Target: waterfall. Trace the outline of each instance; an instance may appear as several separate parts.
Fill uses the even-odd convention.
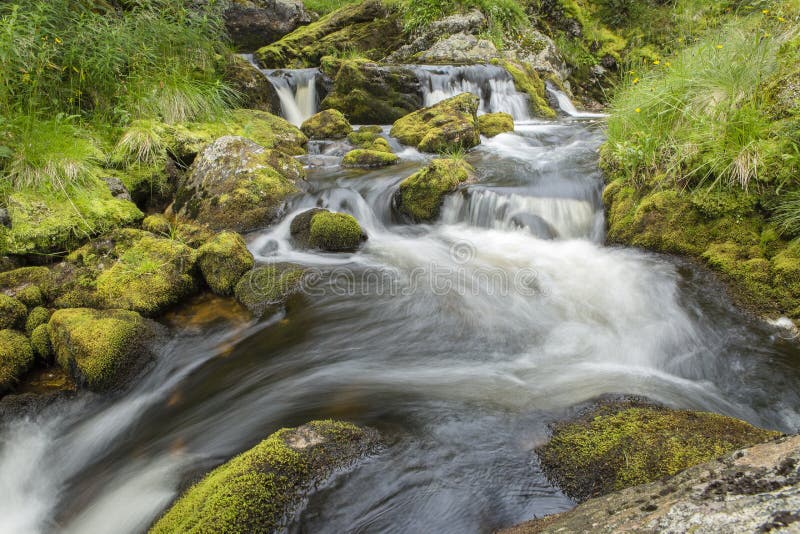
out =
[[[471,65],[469,66],[418,66],[412,67],[419,78],[424,107],[428,107],[448,98],[466,92],[474,94],[480,98],[479,114],[494,112],[503,112],[511,114],[515,120],[526,120],[530,118],[528,96],[516,90],[513,79],[503,67],[487,65]]]
[[[580,111],[575,107],[568,95],[557,89],[548,82],[546,86],[548,92],[555,97],[561,110],[569,116],[577,118],[602,118],[608,116],[605,114]]]
[[[317,79],[320,74],[320,70],[315,68],[301,69],[261,69],[254,61],[253,54],[243,54],[242,57],[251,63],[263,73],[274,87],[281,103],[282,115],[287,121],[296,126],[300,126],[303,122],[318,111],[318,100],[316,86]]]

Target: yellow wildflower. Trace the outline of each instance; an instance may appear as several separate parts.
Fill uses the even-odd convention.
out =
[[[767,9],[763,9],[762,12],[762,14],[767,15],[769,14],[769,10]]]
[[[55,43],[58,44],[62,44],[63,41],[60,38],[56,37],[55,39]]]
[[[639,79],[638,77],[633,79],[632,83],[635,84],[639,83]]]
[[[723,47],[723,45],[719,44],[721,45],[717,45],[716,48],[718,49],[722,49]]]
[[[660,64],[660,60],[657,59],[653,61],[654,66],[655,65],[659,65]]]
[[[636,108],[635,111],[636,113],[640,113],[641,111],[641,109],[640,108]]]

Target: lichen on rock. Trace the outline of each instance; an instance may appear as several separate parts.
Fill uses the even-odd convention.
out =
[[[434,160],[426,167],[402,181],[393,198],[394,208],[401,214],[416,222],[426,222],[434,220],[439,214],[439,210],[446,194],[456,191],[459,186],[471,179],[473,169],[468,163],[460,159],[440,158]]]
[[[402,144],[413,146],[424,152],[444,152],[450,150],[472,148],[480,143],[480,133],[478,127],[477,111],[479,106],[479,98],[469,93],[462,93],[432,106],[407,115],[395,122],[389,134],[398,139]]]

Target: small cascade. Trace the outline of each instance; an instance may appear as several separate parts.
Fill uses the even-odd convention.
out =
[[[263,73],[274,87],[281,103],[282,115],[287,121],[296,126],[300,126],[303,122],[318,111],[317,79],[321,74],[317,68],[299,69],[261,69],[255,62],[252,54],[243,54],[242,57],[251,63]]]
[[[528,96],[516,90],[513,79],[503,67],[487,65],[471,65],[469,66],[418,66],[412,67],[418,78],[425,108],[456,95],[466,92],[474,94],[480,98],[479,114],[494,112],[503,112],[511,114],[515,120],[526,120],[530,118]]]
[[[581,111],[577,109],[569,97],[564,92],[559,90],[549,83],[547,83],[546,86],[547,90],[557,101],[560,109],[569,116],[577,118],[603,118],[608,116],[606,114]]]
[[[602,241],[603,221],[602,210],[597,209],[590,201],[571,198],[549,198],[526,196],[515,194],[501,194],[488,190],[474,190],[458,195],[452,195],[447,198],[442,210],[442,221],[447,224],[466,223],[472,226],[491,229],[506,230],[526,229],[535,236],[544,239],[590,239],[594,241]]]

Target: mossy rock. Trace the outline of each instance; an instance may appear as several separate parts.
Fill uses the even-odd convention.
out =
[[[154,214],[148,216],[143,220],[141,225],[143,230],[150,232],[156,235],[168,236],[172,233],[173,227],[169,219],[162,214]]]
[[[34,357],[33,350],[29,341],[23,334],[17,331],[9,329],[0,329],[0,394],[4,393],[14,388],[19,381],[32,366],[34,362]]]
[[[469,93],[462,93],[441,102],[433,106],[412,113],[396,121],[391,130],[390,134],[404,144],[414,146],[424,152],[443,152],[451,150],[472,148],[480,143],[477,114],[479,103],[478,97]]]
[[[329,109],[320,112],[307,119],[301,126],[301,131],[311,139],[339,139],[347,137],[353,131],[352,127],[345,116],[339,111],[333,109]]]
[[[180,172],[174,161],[167,156],[167,151],[163,150],[159,160],[155,163],[116,163],[119,168],[104,169],[104,174],[108,175],[107,179],[118,179],[129,193],[130,198],[142,211],[163,210],[172,200],[174,196],[177,182]]]
[[[279,40],[256,51],[255,56],[260,64],[266,68],[299,68],[319,66],[323,57],[331,55],[340,55],[344,51],[357,50],[370,60],[379,60],[401,45],[404,38],[400,11],[384,5],[380,0],[366,0],[345,5],[312,23],[297,29]]]
[[[505,113],[499,112],[497,113],[489,113],[478,116],[479,129],[481,134],[488,137],[493,137],[502,133],[510,132],[514,130],[514,121],[512,115]]]
[[[51,312],[46,308],[39,306],[31,310],[25,322],[25,332],[29,337],[37,327],[48,322],[51,315]]]
[[[125,310],[99,310],[84,308],[56,310],[48,324],[50,338],[57,363],[80,385],[94,391],[106,391],[123,387],[153,356],[149,346],[155,333],[152,324],[136,312]]]
[[[386,152],[381,150],[363,149],[356,149],[347,153],[343,158],[341,165],[346,168],[378,168],[393,165],[399,162],[398,156],[390,152]]]
[[[35,355],[40,361],[49,362],[53,354],[52,344],[50,338],[50,332],[48,324],[44,323],[37,326],[30,334],[30,342]]]
[[[282,428],[251,449],[235,457],[217,468],[188,490],[151,528],[150,534],[202,532],[223,532],[232,534],[282,531],[303,501],[316,487],[336,471],[347,467],[377,449],[379,436],[376,431],[346,423],[326,420],[312,422],[294,429]]]
[[[707,461],[732,451],[777,437],[781,433],[757,428],[743,421],[717,414],[686,410],[674,410],[638,401],[603,402],[573,420],[553,425],[551,441],[536,450],[546,474],[568,495],[580,501],[675,474],[684,469]]]
[[[242,304],[257,318],[261,318],[269,312],[276,309],[286,303],[290,296],[301,291],[305,272],[303,267],[290,264],[270,264],[256,267],[244,274],[236,285],[234,292],[236,299]]]
[[[204,149],[189,169],[185,182],[180,187],[173,209],[178,216],[196,221],[216,231],[225,230],[244,232],[263,227],[274,221],[281,215],[285,199],[298,190],[293,182],[273,167],[274,154],[252,141],[242,137],[226,136],[218,139]]]
[[[381,127],[362,126],[356,131],[350,133],[347,137],[348,142],[357,148],[367,149],[371,147],[374,141],[379,138],[382,131]],[[376,127],[378,131],[374,131]]]
[[[296,216],[292,221],[290,231],[292,238],[299,247],[317,249],[332,252],[349,252],[357,250],[367,237],[354,217],[348,214],[331,212],[324,209],[314,208]]]
[[[527,94],[529,98],[529,104],[531,113],[535,116],[545,118],[555,118],[557,114],[547,103],[545,84],[534,67],[526,63],[518,63],[502,59],[496,59],[491,62],[506,69],[512,77],[517,90]]]
[[[438,217],[440,208],[446,195],[457,190],[460,185],[470,180],[473,170],[471,166],[463,160],[448,158],[441,158],[434,160],[426,167],[402,181],[393,198],[394,207],[398,212],[416,222],[425,222],[434,220]]]
[[[45,298],[41,289],[35,285],[26,285],[26,286],[19,288],[13,292],[13,297],[23,303],[29,310],[38,306],[44,303]]]
[[[23,328],[27,314],[27,308],[17,299],[0,293],[0,330],[18,328]]]
[[[0,226],[0,254],[49,254],[73,250],[92,237],[118,227],[135,224],[143,218],[142,212],[130,201],[117,199],[112,196],[106,184],[98,179],[87,178],[85,186],[67,193],[42,189],[18,189],[11,193],[6,200],[6,208],[11,222],[10,227]]]
[[[23,267],[3,272],[0,272],[0,291],[9,296],[15,297],[21,295],[29,294],[29,288],[34,287],[38,289],[44,299],[50,298],[56,289],[57,283],[56,278],[48,267],[38,266]]]
[[[389,153],[393,153],[391,147],[386,139],[379,137],[372,142],[367,148],[369,150],[382,152]]]
[[[280,100],[273,85],[263,73],[249,62],[236,54],[229,54],[224,69],[225,79],[240,96],[240,105],[244,108],[259,110],[276,114],[281,114]]]
[[[221,232],[214,237],[197,250],[197,263],[206,282],[213,292],[220,295],[231,295],[235,287],[244,274],[252,269],[254,265],[254,259],[252,254],[248,249],[244,240],[240,235],[234,232]]]

